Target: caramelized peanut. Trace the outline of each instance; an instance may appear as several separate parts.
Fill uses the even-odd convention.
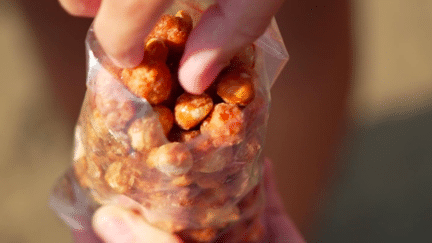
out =
[[[250,103],[253,99],[255,95],[254,86],[253,82],[252,77],[248,72],[242,72],[232,71],[225,74],[221,79],[217,85],[217,93],[225,102],[233,104],[237,104],[243,106],[245,106]]]
[[[184,11],[178,13],[178,16],[163,15],[147,38],[152,38],[156,37],[164,40],[168,46],[171,51],[179,53],[183,52],[187,39],[192,28],[192,24],[191,17]]]
[[[139,97],[144,98],[151,104],[154,105],[159,104],[164,101],[167,100],[170,94],[172,86],[172,81],[170,72],[168,68],[165,63],[158,61],[148,61],[145,59],[138,67],[131,69],[123,69],[122,74],[122,78],[123,82],[128,88],[132,93]]]
[[[125,169],[123,163],[119,162],[115,162],[110,165],[106,171],[104,176],[105,180],[112,189],[119,194],[124,193],[133,185],[135,178],[136,177],[128,173],[125,173]]]
[[[152,116],[150,117],[143,117],[139,118],[132,122],[128,130],[128,134],[131,141],[131,145],[135,150],[140,152],[144,154],[148,153],[152,149],[160,146],[166,142],[165,137],[163,133],[163,129],[160,124],[158,118]]]
[[[175,118],[176,123],[183,129],[188,130],[196,126],[209,114],[213,107],[213,102],[209,95],[205,94],[198,95],[194,95],[185,93],[178,97],[174,110]]]
[[[213,143],[216,147],[221,146],[228,146],[240,143],[243,139],[244,135],[244,117],[242,112],[237,106],[232,104],[220,103],[214,107],[214,109],[210,115],[202,124],[200,129],[202,134],[207,134],[213,139]]]
[[[167,136],[171,129],[173,125],[174,121],[174,117],[170,109],[165,106],[161,105],[158,105],[153,107],[153,111],[155,112],[159,119],[159,121],[162,126],[165,136]]]
[[[250,44],[244,48],[237,54],[231,59],[229,69],[234,70],[232,69],[237,69],[241,68],[246,69],[253,69],[255,65],[255,60],[256,56],[255,51],[255,46],[254,44]]]
[[[145,49],[144,58],[155,61],[166,62],[168,54],[168,48],[165,44],[163,40],[158,38],[151,38],[146,42],[145,47]]]
[[[193,164],[192,154],[190,152],[187,146],[181,143],[176,142],[163,145],[158,148],[156,148],[151,151],[147,160],[147,164],[153,165],[160,171],[165,174],[169,176],[173,176],[186,174],[189,171]]]

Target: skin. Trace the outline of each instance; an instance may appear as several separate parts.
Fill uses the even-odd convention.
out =
[[[350,36],[350,12],[349,1],[334,2],[317,0],[290,0],[285,2],[277,17],[278,23],[291,57],[279,80],[272,89],[273,103],[268,131],[266,153],[273,155],[278,180],[287,211],[300,230],[306,234],[317,217],[324,193],[329,182],[327,178],[335,173],[333,164],[334,148],[343,134],[344,114],[346,107],[346,98],[348,94],[352,62]],[[66,118],[71,135],[81,108],[84,95],[86,89],[84,84],[85,76],[85,66],[84,37],[93,19],[87,18],[74,18],[67,14],[55,0],[39,0],[36,5],[33,1],[17,0],[19,5],[32,27],[34,42],[41,47],[40,56],[51,83],[47,87],[53,91],[55,99],[54,105],[61,116]],[[95,16],[101,1],[84,1],[93,4],[91,8],[83,7],[68,11],[79,16]],[[284,121],[285,126],[280,126],[280,121]],[[90,13],[81,12],[91,9]],[[286,155],[290,157],[288,162]]]
[[[218,0],[217,3],[204,12],[202,18],[190,35],[179,70],[179,80],[184,89],[190,93],[201,94],[213,81],[218,74],[228,63],[231,58],[244,46],[251,43],[264,33],[272,18],[282,4],[283,0],[266,1],[256,0]],[[150,32],[164,11],[174,1],[170,0],[130,0],[126,1],[108,0],[60,0],[61,4],[67,12],[75,16],[94,17],[94,30],[100,44],[117,65],[124,67],[133,67],[138,65],[143,57],[142,41]]]
[[[272,18],[282,4],[282,0],[268,2],[257,0],[220,0],[204,12],[202,18],[190,35],[186,47],[184,55],[180,63],[179,74],[180,83],[187,92],[195,94],[200,94],[211,84],[218,74],[228,63],[231,58],[244,46],[251,43],[264,33]],[[149,33],[166,8],[171,4],[173,0],[132,0],[128,1],[104,0],[85,1],[81,0],[60,0],[61,4],[66,11],[75,16],[94,17],[94,25],[95,33],[101,45],[107,53],[118,66],[127,67],[133,67],[139,64],[143,57],[142,41]],[[93,218],[93,227],[97,235],[106,242],[145,242],[149,241],[160,242],[181,242],[177,237],[161,231],[150,226],[138,217],[132,215],[128,209],[130,204],[125,207],[120,204],[115,206],[111,205],[98,209]],[[266,162],[265,185],[267,192],[266,220],[268,232],[272,232],[271,242],[280,242],[280,239],[290,239],[290,242],[303,242],[301,235],[286,215],[281,199],[276,189],[269,162]],[[81,231],[74,234],[77,241],[93,239],[96,243],[98,241],[89,234]]]

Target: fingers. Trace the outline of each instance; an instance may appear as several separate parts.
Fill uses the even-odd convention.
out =
[[[305,242],[302,235],[295,225],[289,218],[285,211],[282,199],[277,189],[274,173],[273,167],[272,163],[270,159],[266,158],[265,160],[264,177],[264,186],[266,190],[266,198],[265,219],[267,226],[267,234],[265,238],[270,240],[270,242],[286,242],[301,243]]]
[[[251,43],[264,33],[272,18],[282,4],[283,0],[264,1],[260,0],[219,0],[217,4],[209,8],[204,14],[189,38],[179,72],[179,80],[185,90],[194,94],[200,94],[210,85],[221,70],[228,64],[230,59],[244,46]],[[60,0],[60,2],[67,11],[74,15],[89,16],[96,16],[94,23],[95,33],[102,47],[119,67],[133,67],[139,64],[143,57],[143,40],[149,33],[166,8],[171,4],[174,0],[127,0],[123,1],[113,0],[89,0]]]
[[[101,0],[59,0],[61,6],[70,14],[74,16],[87,17],[92,17],[96,16],[97,13],[101,2]]]
[[[287,216],[281,215],[266,217],[265,219],[267,227],[266,235],[265,236],[266,242],[281,242],[300,243],[304,243],[306,242],[300,232],[295,225]]]
[[[96,232],[101,238],[105,242],[109,243],[113,242],[117,243],[136,242],[150,242],[173,243],[180,243],[181,241],[175,236],[151,226],[146,223],[141,217],[136,215],[131,211],[115,206],[105,206],[97,210],[93,218],[93,226]]]
[[[79,222],[79,223],[74,226],[72,224],[72,234],[74,241],[78,243],[82,242],[91,243],[102,243],[95,233],[92,229],[91,224],[91,217],[90,212],[89,214],[77,215],[72,216],[73,220],[74,221]],[[72,222],[72,221],[69,221],[69,223]],[[74,209],[77,210],[79,209]]]
[[[221,70],[228,64],[230,59],[246,45],[251,43],[264,33],[273,16],[281,6],[283,0],[274,0],[270,1],[254,0],[243,1],[241,0],[219,0],[217,5],[210,7],[203,15],[200,21],[189,37],[188,41],[179,72],[179,78],[182,85],[185,90],[191,93],[197,94],[201,93],[210,85]]]
[[[173,0],[126,0],[122,1],[114,0],[103,0],[94,22],[94,28],[96,36],[104,50],[113,60],[116,64],[122,67],[133,67],[139,64],[143,58],[144,46],[143,40],[150,32],[166,8],[171,4]]]
[[[266,192],[266,213],[277,215],[281,214],[286,215],[282,199],[276,185],[275,177],[273,169],[273,165],[270,159],[266,158],[265,160],[264,171],[264,185]]]
[[[73,241],[79,243],[85,242],[88,243],[102,243],[102,242],[94,233],[91,229],[90,227],[89,229],[81,230],[74,230],[72,231]]]

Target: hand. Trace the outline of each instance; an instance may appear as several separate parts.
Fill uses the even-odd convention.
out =
[[[282,199],[277,189],[272,162],[266,157],[265,163],[264,176],[264,185],[266,192],[266,205],[264,214],[266,225],[266,235],[263,242],[270,243],[286,242],[295,243],[301,243],[306,242],[294,224],[289,218],[284,208]]]
[[[114,242],[118,243],[127,242],[144,242],[181,243],[181,239],[176,236],[160,230],[149,225],[143,220],[141,215],[137,215],[135,202],[125,197],[120,197],[117,201],[117,206],[110,205],[104,206],[97,210],[93,217],[93,227],[95,232],[105,242]],[[285,212],[281,198],[277,190],[272,169],[272,163],[266,159],[264,177],[264,186],[266,190],[266,205],[264,214],[265,216],[264,222],[266,223],[266,235],[262,243],[305,242],[303,238]],[[83,230],[74,230],[73,234],[76,242],[101,242],[93,233],[91,227]]]
[[[235,54],[244,46],[251,43],[264,33],[272,18],[282,4],[283,0],[264,1],[260,0],[218,0],[216,4],[209,8],[203,15],[200,21],[190,35],[179,70],[179,80],[185,90],[194,94],[200,94],[210,85],[218,74]],[[119,65],[125,67],[133,67],[139,64],[143,57],[142,41],[150,32],[166,8],[172,4],[173,0],[129,0],[125,1],[111,0],[59,0],[62,6],[72,15],[90,17],[95,17],[94,24],[95,33],[101,45],[109,56]]]

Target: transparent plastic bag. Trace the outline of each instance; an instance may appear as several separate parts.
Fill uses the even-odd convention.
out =
[[[262,177],[262,162],[259,158],[263,145],[270,101],[270,88],[289,58],[276,24],[274,19],[266,32],[252,45],[247,47],[232,60],[230,67],[223,71],[217,82],[222,82],[224,75],[251,80],[253,87],[253,97],[244,104],[228,104],[215,85],[206,90],[213,103],[210,114],[200,124],[191,125],[193,132],[186,132],[180,124],[170,128],[173,119],[168,110],[175,113],[176,100],[183,92],[179,85],[175,75],[180,53],[170,49],[165,63],[169,70],[172,82],[164,87],[173,87],[163,101],[141,97],[125,80],[136,75],[131,71],[123,70],[112,64],[98,44],[92,29],[89,30],[86,42],[88,61],[87,90],[80,116],[76,126],[73,165],[59,181],[52,192],[51,205],[60,217],[70,226],[76,229],[90,226],[88,219],[99,206],[112,203],[120,195],[131,199],[138,203],[145,220],[152,225],[169,232],[177,234],[187,242],[254,242],[262,238],[263,228],[260,215],[264,204],[260,181]],[[192,18],[194,25],[198,22],[201,14],[213,2],[177,0],[166,13],[174,15],[179,10],[185,10]],[[149,61],[148,65],[162,71],[159,64]],[[229,114],[229,119],[224,118],[224,114]]]

